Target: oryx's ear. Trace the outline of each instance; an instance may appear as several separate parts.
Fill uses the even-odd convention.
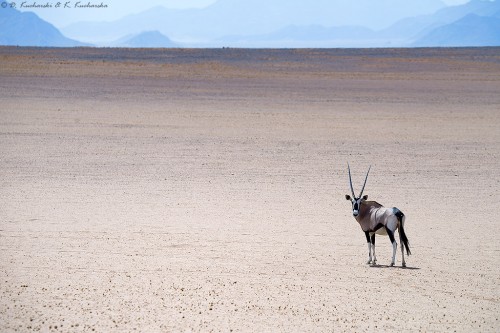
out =
[[[346,200],[347,200],[351,201],[351,197],[349,195],[345,195]]]
[[[363,198],[363,200],[367,200],[368,199],[368,195],[364,195]]]

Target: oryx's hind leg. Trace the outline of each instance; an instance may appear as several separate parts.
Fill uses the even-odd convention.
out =
[[[402,261],[402,267],[406,267],[406,264],[404,256],[404,247],[405,246],[401,245]],[[403,243],[400,238],[400,243],[403,244]]]
[[[395,259],[397,247],[397,243],[395,240],[394,235],[394,231],[390,229],[390,228],[386,226],[386,231],[390,239],[393,249],[392,260],[390,266],[394,266],[395,264]]]

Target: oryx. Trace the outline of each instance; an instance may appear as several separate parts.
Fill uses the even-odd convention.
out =
[[[406,249],[407,255],[411,254],[407,237],[404,231],[404,226],[405,216],[397,207],[387,208],[374,201],[367,201],[368,195],[363,196],[363,193],[371,166],[369,168],[365,178],[364,184],[358,197],[355,196],[352,183],[350,168],[348,163],[348,170],[350,186],[352,197],[348,195],[345,196],[347,200],[351,201],[353,215],[365,234],[369,251],[369,258],[367,264],[376,265],[375,246],[375,234],[388,235],[393,247],[393,252],[391,266],[394,266],[397,246],[397,243],[394,236],[397,228],[399,231],[399,237],[401,245],[402,261],[402,266],[406,267],[404,256],[404,249]]]

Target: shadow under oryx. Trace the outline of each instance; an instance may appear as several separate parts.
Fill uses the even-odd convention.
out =
[[[395,268],[407,270],[419,270],[422,268],[416,267],[411,267],[405,266],[407,267],[402,266],[398,266],[384,265],[377,264],[373,265],[369,265],[370,268],[391,268],[391,269]]]

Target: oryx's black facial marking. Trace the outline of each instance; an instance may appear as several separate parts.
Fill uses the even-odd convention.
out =
[[[353,207],[352,206],[353,211],[353,215],[356,216],[359,214],[359,208],[360,204],[358,200],[354,201],[352,205]]]
[[[359,215],[361,207],[361,201],[365,198],[353,198],[349,197],[348,201],[349,200],[351,201],[352,205],[353,216],[355,217]],[[346,197],[347,199],[347,196]]]

